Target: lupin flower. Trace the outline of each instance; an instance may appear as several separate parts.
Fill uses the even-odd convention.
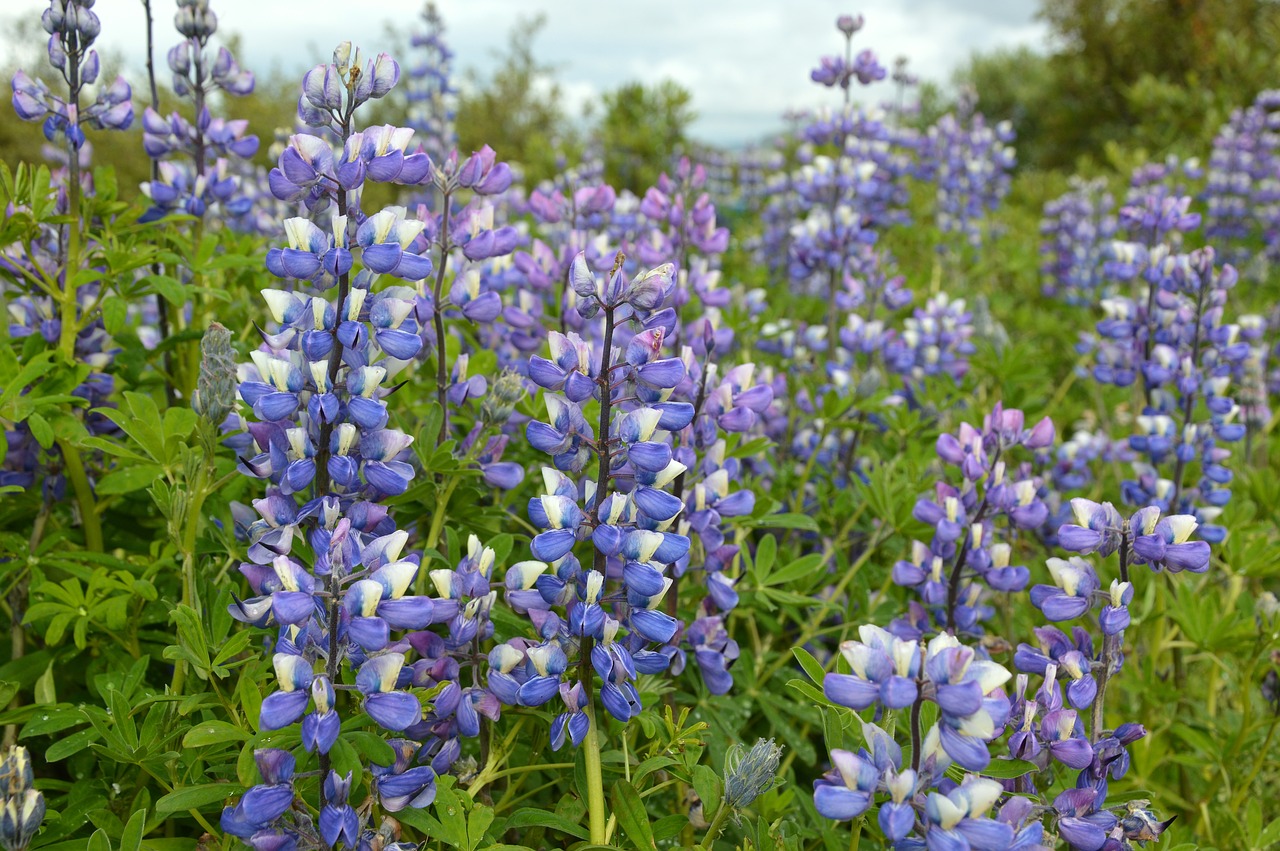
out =
[[[824,679],[824,692],[833,701],[858,711],[876,703],[882,704],[886,709],[900,709],[911,705],[917,698],[917,683],[921,662],[919,645],[913,641],[904,641],[883,629],[865,624],[860,629],[861,641],[847,641],[840,646],[841,653],[852,669],[852,674],[830,673]]]
[[[288,751],[277,749],[257,749],[253,756],[263,782],[247,790],[234,807],[225,807],[219,824],[222,830],[249,843],[250,839],[266,838],[263,834],[284,839],[291,835],[291,831],[279,829],[275,824],[291,807],[294,799],[293,778],[296,760]]]
[[[101,31],[101,23],[92,8],[92,0],[51,0],[42,17],[43,28],[49,33],[48,54],[50,63],[69,82],[66,97],[54,93],[42,82],[19,70],[11,82],[13,108],[22,121],[44,121],[45,137],[76,152],[86,144],[82,124],[99,129],[126,130],[133,122],[130,86],[120,77],[99,91],[94,102],[82,108],[81,101],[85,87],[96,83],[100,72],[100,59],[92,46]]]
[[[473,542],[458,571],[429,572],[438,597],[410,593],[420,571],[419,555],[401,555],[409,534],[399,531],[380,500],[405,492],[415,475],[408,450],[413,438],[388,427],[387,385],[418,353],[423,343],[414,318],[415,291],[402,285],[373,289],[382,273],[417,281],[429,272],[423,222],[407,219],[401,207],[366,216],[359,208],[360,180],[403,177],[418,154],[404,154],[405,134],[388,127],[362,136],[352,128],[351,114],[364,100],[385,95],[398,73],[388,58],[361,64],[349,46],[339,46],[333,63],[310,73],[304,86],[304,112],[323,123],[334,121],[345,155],[336,158],[328,141],[307,134],[292,137],[273,178],[273,189],[318,211],[335,202],[338,210],[326,230],[301,217],[286,222],[288,246],[269,251],[266,265],[273,274],[338,292],[332,302],[303,289],[263,291],[274,323],[261,331],[263,345],[240,370],[240,396],[256,418],[226,440],[240,455],[242,473],[271,482],[266,497],[236,516],[251,561],[240,566],[255,595],[229,606],[232,617],[256,626],[280,628],[274,660],[279,688],[263,701],[260,726],[269,731],[299,723],[302,747],[319,752],[322,768],[318,827],[293,807],[292,756],[280,751],[288,765],[224,812],[223,828],[255,847],[287,847],[300,840],[355,848],[376,834],[366,824],[370,804],[349,801],[356,775],[338,775],[327,768],[348,712],[339,690],[353,688],[364,714],[383,730],[399,733],[394,764],[374,768],[374,792],[388,811],[431,804],[437,773],[447,771],[462,753],[459,737],[477,735],[481,716],[496,717],[497,701],[480,689],[459,686],[459,664],[450,654],[493,634],[488,618],[493,553]],[[291,552],[300,535],[308,543],[305,559]],[[356,271],[351,244],[361,245],[361,269]],[[436,689],[426,705],[412,689]]]
[[[858,817],[871,808],[880,779],[881,772],[871,761],[847,750],[837,749],[831,751],[832,769],[814,782],[814,802],[817,810],[823,817],[835,820],[846,820]]]
[[[142,191],[154,203],[141,220],[151,222],[177,210],[203,219],[215,203],[224,215],[211,219],[215,223],[226,217],[245,214],[253,204],[251,198],[240,194],[240,176],[232,170],[228,160],[248,160],[259,150],[258,136],[246,135],[248,121],[212,117],[207,102],[218,92],[234,96],[248,95],[254,90],[254,74],[240,67],[228,49],[222,46],[212,58],[206,50],[217,28],[217,18],[206,0],[182,0],[175,16],[175,26],[185,39],[170,50],[167,56],[176,95],[191,99],[194,113],[190,121],[177,111],[164,118],[150,106],[143,112],[143,147],[148,156],[157,162],[152,181],[142,184]]]
[[[34,788],[34,776],[27,748],[13,746],[8,749],[0,763],[0,845],[8,851],[24,851],[35,837],[46,813],[46,807],[43,794]]]
[[[1045,617],[1052,621],[1072,620],[1090,609],[1093,593],[1099,590],[1100,584],[1092,566],[1084,559],[1073,557],[1067,560],[1056,558],[1048,559],[1047,564],[1055,585],[1037,585],[1031,589],[1031,602],[1044,613]]]

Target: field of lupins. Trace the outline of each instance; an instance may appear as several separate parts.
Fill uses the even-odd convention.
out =
[[[1276,261],[1280,259],[1280,91],[1243,103],[1201,158],[1143,164],[1127,183],[1080,179],[1036,212],[1008,197],[1017,140],[969,99],[928,127],[913,120],[912,75],[883,66],[861,17],[841,16],[809,80],[830,98],[769,149],[680,157],[642,197],[607,186],[596,158],[567,163],[556,180],[528,186],[499,150],[457,151],[445,22],[428,9],[407,57],[370,56],[346,42],[299,80],[296,116],[282,115],[269,171],[251,164],[262,143],[235,111],[256,80],[220,41],[208,0],[178,0],[173,33],[161,9],[154,36],[180,102],[166,104],[105,74],[92,44],[111,18],[90,0],[50,0],[47,63],[16,74],[9,120],[41,122],[49,145],[16,168],[0,167],[0,425],[0,607],[11,626],[0,670],[0,847],[7,849],[666,849],[1266,849],[1280,844],[1280,452],[1271,442],[1280,375]],[[153,178],[127,193],[93,153],[93,139],[140,123]],[[405,101],[405,127],[370,122],[377,101]]]

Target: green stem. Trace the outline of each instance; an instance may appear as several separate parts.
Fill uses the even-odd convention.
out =
[[[850,851],[858,851],[860,844],[860,839],[863,825],[865,820],[865,816],[855,819],[852,824],[850,843],[848,847]]]
[[[583,744],[583,749],[587,786],[590,839],[594,845],[605,845],[607,841],[607,818],[606,814],[598,726],[592,704],[589,702],[583,711],[587,715],[589,726]]]
[[[85,469],[82,459],[75,447],[66,440],[56,441],[64,460],[64,471],[73,489],[80,511],[86,548],[95,552],[104,552],[102,530],[93,493]]]
[[[82,213],[80,177],[79,150],[68,144],[68,176],[67,191],[69,215],[60,309],[61,328],[59,346],[64,360],[69,364],[75,362],[75,345],[79,330],[78,293],[75,281],[76,274],[80,269],[81,217]],[[67,50],[68,90],[76,121],[79,121],[79,63],[82,55],[79,49]]]
[[[699,846],[700,849],[710,849],[715,840],[719,835],[722,829],[724,821],[727,817],[729,809],[728,805],[722,801]]]

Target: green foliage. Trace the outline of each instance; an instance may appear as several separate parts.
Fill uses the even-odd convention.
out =
[[[598,136],[604,155],[606,182],[618,189],[628,189],[640,196],[650,186],[655,185],[660,174],[669,170],[673,157],[685,145],[688,127],[694,118],[691,93],[673,80],[665,80],[652,86],[639,82],[627,83],[605,94]]]
[[[539,15],[530,18],[518,18],[510,30],[506,55],[500,55],[500,65],[487,80],[472,73],[459,96],[456,118],[460,152],[476,151],[486,144],[494,148],[503,160],[521,166],[529,186],[552,176],[557,172],[556,155],[575,147],[574,130],[561,104],[562,90],[551,74],[552,68],[538,62],[533,51],[534,40],[546,24],[545,16]]]
[[[1019,162],[1039,168],[1098,167],[1104,147],[1116,139],[1155,158],[1171,152],[1186,155],[1202,153],[1232,109],[1248,104],[1258,92],[1274,86],[1280,52],[1280,11],[1275,4],[1256,0],[1213,0],[1204,3],[1158,2],[1151,0],[1042,0],[1039,13],[1051,29],[1048,54],[1022,49],[975,56],[957,75],[957,81],[975,85],[983,112],[1011,119],[1018,132]]]

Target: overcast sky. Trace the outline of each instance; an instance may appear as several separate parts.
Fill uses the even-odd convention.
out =
[[[1001,47],[1043,44],[1046,30],[1034,17],[1037,0],[864,0],[856,5],[835,0],[439,0],[458,71],[472,67],[483,73],[495,66],[495,50],[505,47],[508,32],[520,17],[545,12],[548,23],[534,44],[539,60],[554,65],[572,113],[619,83],[673,78],[692,92],[698,117],[692,131],[696,137],[720,145],[752,141],[778,128],[785,109],[834,102],[836,95],[809,82],[808,73],[821,55],[841,50],[841,37],[834,27],[835,16],[845,11],[865,14],[866,26],[855,38],[856,48],[874,48],[887,68],[901,54],[921,77],[943,82],[971,53]],[[328,57],[335,43],[348,39],[370,52],[390,48],[389,24],[402,32],[417,25],[420,0],[212,0],[222,30],[242,37],[241,63],[252,70],[281,69],[298,73]],[[142,0],[98,0],[94,7],[104,24],[99,44],[125,55],[131,77],[142,72],[145,49]],[[172,26],[173,0],[155,0],[157,60],[177,38]],[[48,0],[0,0],[0,17],[37,16],[48,4]],[[873,87],[877,97],[890,98],[890,82]]]

